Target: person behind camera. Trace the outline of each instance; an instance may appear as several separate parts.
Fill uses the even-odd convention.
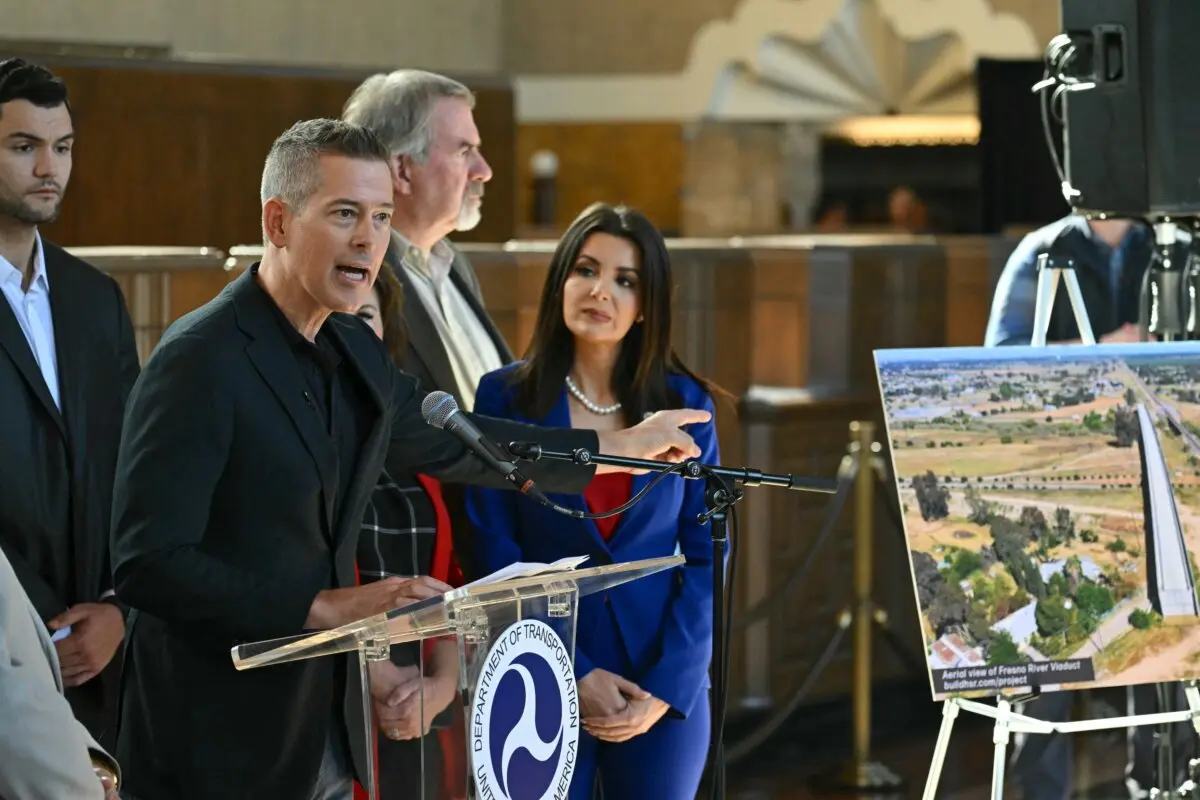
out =
[[[1087,316],[1098,344],[1142,341],[1143,330],[1139,323],[1143,277],[1153,258],[1155,249],[1154,232],[1142,223],[1127,219],[1089,220],[1075,213],[1026,235],[1009,258],[996,287],[984,342],[985,346],[1029,345],[1033,337],[1037,294],[1039,254],[1050,253],[1052,267],[1072,262]],[[1079,343],[1081,338],[1064,281],[1056,293],[1046,338],[1047,343]],[[1181,233],[1176,244],[1177,264],[1185,263],[1189,238]]]
[[[588,555],[586,567],[683,554],[687,564],[583,599],[580,603],[575,651],[583,730],[570,798],[589,798],[598,772],[605,796],[624,800],[694,798],[704,769],[710,730],[708,679],[712,630],[712,547],[709,529],[696,520],[705,509],[705,483],[669,477],[655,486],[642,501],[618,516],[597,520],[567,518],[514,493],[467,490],[475,554],[488,572],[515,562],[551,562],[566,556]],[[565,232],[550,262],[533,338],[523,361],[485,375],[476,391],[476,412],[519,421],[575,428],[619,429],[658,409],[689,407],[713,410],[713,387],[690,371],[671,349],[671,271],[663,236],[642,214],[627,208],[597,203],[584,211]],[[648,485],[654,475],[597,476],[582,494],[550,495],[559,505],[596,514],[616,509]],[[689,426],[706,464],[720,461],[714,421]]]

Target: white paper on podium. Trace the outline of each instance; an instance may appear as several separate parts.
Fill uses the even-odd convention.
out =
[[[562,558],[550,564],[518,562],[504,567],[489,575],[467,584],[463,588],[476,587],[512,579],[556,572],[565,572],[573,570],[589,558],[585,555]]]

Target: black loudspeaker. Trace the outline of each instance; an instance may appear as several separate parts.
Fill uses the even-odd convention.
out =
[[[1077,194],[1068,199],[1077,212],[1153,218],[1200,214],[1200,89],[1200,0],[1061,0],[1063,35],[1052,41],[1047,53],[1048,69],[1059,76],[1063,97],[1065,179]]]

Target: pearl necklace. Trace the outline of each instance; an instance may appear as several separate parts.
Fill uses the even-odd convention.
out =
[[[610,415],[615,413],[622,408],[622,404],[618,402],[612,406],[602,407],[593,402],[585,396],[581,389],[576,385],[572,378],[568,375],[565,379],[566,385],[570,393],[590,412],[597,415]]]

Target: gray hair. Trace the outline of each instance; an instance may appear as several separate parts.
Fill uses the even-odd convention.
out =
[[[417,70],[399,70],[373,75],[358,86],[344,105],[342,120],[368,128],[383,140],[393,155],[406,155],[421,163],[428,157],[432,145],[431,117],[437,101],[444,98],[457,98],[474,108],[475,96],[465,84],[438,74]]]
[[[388,150],[381,140],[369,129],[340,120],[330,119],[313,119],[297,122],[275,140],[265,162],[260,188],[260,198],[263,203],[276,196],[298,213],[319,187],[321,180],[319,160],[322,155],[338,155],[360,160],[390,162]]]

